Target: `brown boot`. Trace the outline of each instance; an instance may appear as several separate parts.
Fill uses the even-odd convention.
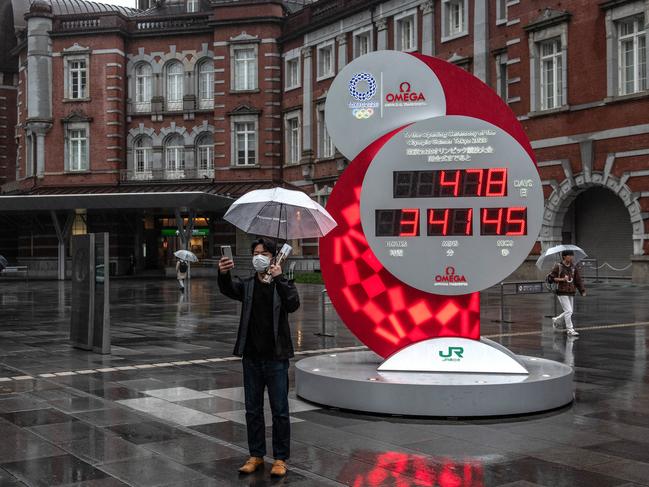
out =
[[[283,477],[286,475],[287,471],[287,466],[284,460],[275,460],[271,470],[271,476],[278,477]]]
[[[264,462],[263,458],[259,457],[250,457],[243,466],[239,468],[239,472],[243,474],[250,474],[254,472],[261,466],[263,466]]]

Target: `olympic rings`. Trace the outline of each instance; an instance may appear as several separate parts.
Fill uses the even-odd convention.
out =
[[[362,108],[358,109],[354,109],[351,113],[358,119],[368,119],[374,114],[374,110],[371,108]]]

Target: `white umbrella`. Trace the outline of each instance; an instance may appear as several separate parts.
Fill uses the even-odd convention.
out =
[[[574,255],[573,262],[576,264],[583,259],[587,257],[586,251],[575,245],[566,244],[568,245],[560,245],[552,247],[548,249],[537,259],[536,265],[540,270],[546,263],[554,264],[555,260],[551,257],[559,255],[562,251],[573,251]]]
[[[285,239],[314,238],[324,236],[338,225],[325,209],[302,192],[278,188],[251,191],[236,200],[225,214],[224,219],[247,233]]]
[[[187,250],[179,250],[174,253],[174,254],[178,259],[190,262],[198,262],[198,259],[199,260],[195,254]]]

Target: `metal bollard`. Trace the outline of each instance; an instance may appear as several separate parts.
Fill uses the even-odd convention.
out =
[[[321,293],[320,306],[321,304],[321,331],[315,334],[316,336],[329,337],[333,337],[336,335],[326,333],[326,302],[327,292],[324,288]]]

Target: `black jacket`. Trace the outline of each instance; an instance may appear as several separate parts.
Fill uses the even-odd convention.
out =
[[[273,280],[275,287],[273,298],[273,322],[275,342],[275,360],[289,359],[294,356],[293,346],[288,321],[288,314],[296,311],[300,305],[298,292],[294,284],[281,275]],[[237,339],[233,353],[237,356],[243,356],[248,332],[249,323],[251,315],[255,275],[244,279],[233,277],[229,272],[225,274],[218,273],[218,285],[220,290],[225,296],[243,303]]]

